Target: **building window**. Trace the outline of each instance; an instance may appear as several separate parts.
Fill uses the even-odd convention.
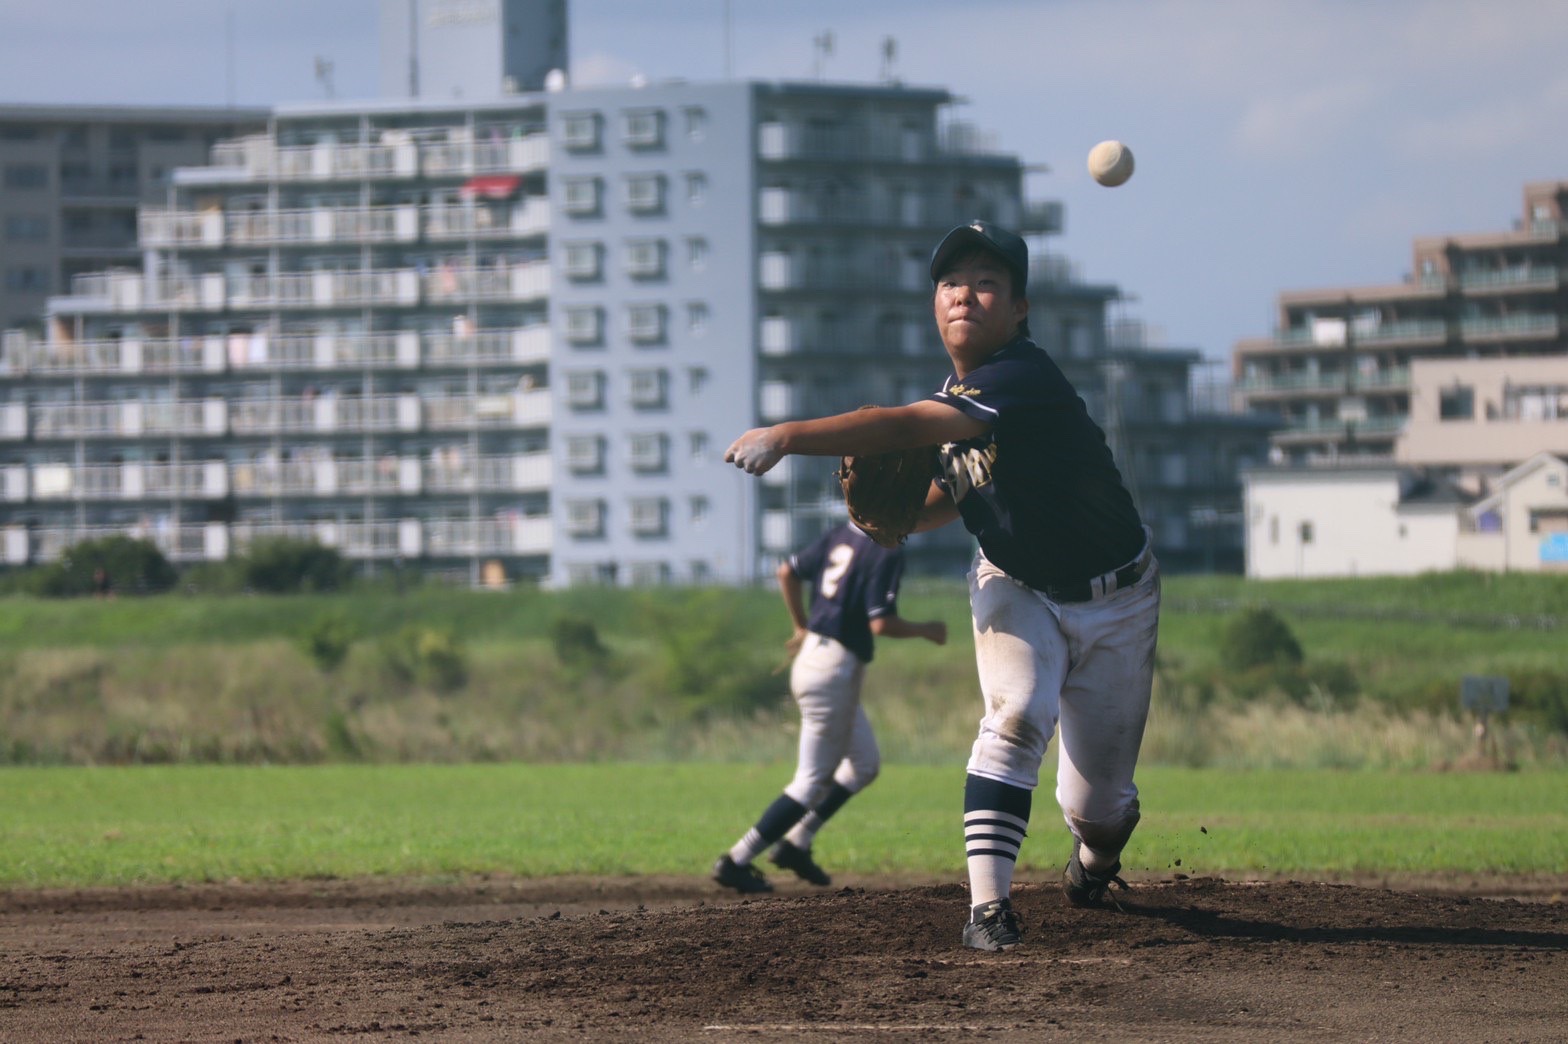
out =
[[[565,309],[566,337],[570,343],[580,346],[596,345],[603,342],[603,310],[596,306],[576,306]]]
[[[631,405],[636,408],[643,409],[665,408],[668,404],[668,373],[660,368],[649,370],[630,370],[627,375],[629,384],[628,395]]]
[[[694,271],[701,271],[706,268],[709,249],[709,245],[707,239],[703,237],[689,237],[686,242],[687,266]]]
[[[708,180],[705,174],[698,172],[692,172],[685,175],[686,196],[689,203],[694,206],[701,206],[705,201],[708,189]]]
[[[672,577],[671,566],[665,562],[631,562],[629,566],[629,578],[631,585],[642,587],[670,584]]]
[[[6,218],[5,227],[5,238],[10,241],[42,241],[47,239],[49,234],[49,223],[47,217],[38,215],[11,215]]]
[[[8,189],[40,189],[48,186],[48,170],[44,165],[32,163],[7,164],[4,169],[3,186]]]
[[[640,214],[650,214],[662,212],[664,208],[664,177],[659,174],[637,174],[627,176],[625,183],[625,205],[630,212]]]
[[[692,302],[687,304],[687,326],[690,333],[699,334],[705,331],[708,325],[710,317],[709,307],[705,303],[699,302]]]
[[[1280,532],[1279,520],[1278,516],[1272,516],[1269,522],[1269,541],[1271,545],[1278,545]]]
[[[666,247],[664,241],[655,239],[629,241],[626,245],[625,263],[627,275],[635,279],[651,279],[660,278],[665,275]]]
[[[1459,385],[1455,385],[1440,391],[1439,400],[1439,421],[1469,421],[1474,419],[1474,387]]]
[[[623,141],[627,147],[635,149],[652,149],[661,147],[664,143],[664,113],[658,110],[634,110],[624,113]]]
[[[707,386],[710,376],[709,370],[705,367],[693,367],[688,370],[688,383],[690,393],[694,396],[699,395]]]
[[[689,437],[689,455],[694,462],[702,463],[708,459],[710,451],[710,440],[708,434],[704,432],[690,432]]]
[[[602,408],[604,400],[604,375],[597,371],[576,371],[566,373],[566,387],[565,394],[568,405],[575,409],[584,410]]]
[[[7,269],[5,275],[5,286],[8,291],[24,293],[46,293],[49,289],[49,275],[46,269],[32,266],[20,266]]]
[[[667,529],[668,501],[662,497],[641,497],[630,500],[630,528],[635,535],[644,537],[665,535]]]
[[[629,435],[628,451],[628,463],[633,470],[642,473],[664,473],[668,467],[668,437],[660,433],[642,433]]]
[[[693,141],[702,141],[706,135],[708,124],[708,115],[705,109],[699,106],[689,106],[684,109],[685,131],[687,138]]]
[[[655,344],[664,342],[666,333],[666,310],[663,304],[636,304],[628,306],[628,335],[632,341],[642,344]]]
[[[596,281],[602,277],[602,259],[603,249],[600,243],[593,242],[575,242],[564,244],[564,270],[568,278],[578,281]]]
[[[690,497],[689,504],[689,521],[695,527],[700,527],[707,522],[710,512],[710,502],[708,497],[699,495]]]
[[[601,117],[596,113],[564,113],[562,123],[562,137],[564,148],[574,152],[590,152],[599,150],[601,143]]]
[[[573,177],[564,179],[564,194],[563,207],[567,213],[576,216],[591,216],[599,214],[601,210],[602,181],[599,177]]]
[[[1303,545],[1313,544],[1314,540],[1314,527],[1312,521],[1304,521],[1299,524],[1298,530],[1299,542]]]
[[[566,464],[569,470],[577,474],[599,474],[603,472],[605,460],[603,436],[594,435],[568,435],[565,440]]]
[[[604,501],[597,499],[578,499],[566,501],[566,512],[565,527],[573,537],[591,537],[602,536],[604,532],[605,510]]]

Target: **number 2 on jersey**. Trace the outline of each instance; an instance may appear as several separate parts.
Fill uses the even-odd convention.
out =
[[[837,593],[840,581],[848,570],[855,553],[854,548],[848,544],[841,544],[834,547],[828,556],[829,564],[822,574],[819,587],[823,598],[832,599]]]

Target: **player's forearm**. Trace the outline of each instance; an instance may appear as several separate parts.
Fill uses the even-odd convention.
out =
[[[905,418],[893,415],[893,411],[857,411],[812,420],[785,422],[775,426],[780,448],[785,454],[808,455],[873,455],[928,444],[920,425]],[[888,414],[880,417],[873,415],[880,412]]]
[[[934,487],[934,492],[919,513],[914,532],[924,532],[939,528],[957,519],[960,513],[957,506],[946,493],[938,487]]]

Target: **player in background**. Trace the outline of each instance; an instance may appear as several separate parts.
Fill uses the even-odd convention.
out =
[[[874,638],[923,638],[941,646],[947,638],[943,621],[913,622],[898,616],[896,601],[903,570],[903,550],[883,548],[848,522],[832,529],[778,566],[776,577],[794,628],[786,646],[791,654],[790,688],[802,716],[796,775],[753,826],[713,866],[714,881],[745,894],[773,890],[754,860],[772,846],[771,862],[813,884],[827,886],[831,880],[812,858],[812,842],[825,822],[877,777],[881,759],[873,730],[860,700],[865,668],[872,661]],[[804,595],[810,589],[809,616]]]
[[[1159,571],[1147,530],[1118,472],[1105,437],[1056,363],[1028,337],[1028,250],[1021,237],[982,220],[952,228],[931,254],[934,320],[954,370],[938,391],[918,403],[751,429],[733,443],[724,458],[752,474],[763,474],[787,454],[871,455],[926,445],[940,445],[942,465],[916,529],[929,529],[960,518],[980,546],[969,579],[978,676],[985,707],[965,778],[964,821],[972,909],[961,936],[966,947],[1005,951],[1020,944],[1023,929],[1009,899],[1015,863],[1027,829],[1041,761],[1058,724],[1061,731],[1055,796],[1074,840],[1061,885],[1069,903],[1102,906],[1120,880],[1120,855],[1140,818],[1133,777],[1149,708],[1160,603]]]

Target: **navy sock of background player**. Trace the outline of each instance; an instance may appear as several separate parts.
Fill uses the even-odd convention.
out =
[[[1098,905],[1120,870],[1120,855],[1140,817],[1134,773],[1148,710],[1158,626],[1159,577],[1150,537],[1114,463],[1105,438],[1067,378],[1028,334],[1027,247],[1018,235],[980,220],[951,230],[932,253],[934,320],[954,370],[936,393],[913,404],[751,429],[732,443],[724,458],[751,474],[763,474],[786,455],[874,454],[919,445],[940,445],[942,468],[921,516],[920,531],[960,518],[980,546],[968,580],[984,713],[969,762],[965,793],[966,850],[973,908],[963,942],[980,949],[1008,949],[1020,942],[1021,928],[1009,902],[1014,867],[1028,824],[1041,761],[1058,726],[1061,732],[1056,797],[1074,841],[1062,888],[1074,904]]]
[[[763,876],[749,866],[758,855],[774,846],[773,862],[816,885],[828,885],[829,879],[810,854],[816,832],[854,795],[870,784],[880,769],[880,755],[871,725],[860,701],[864,673],[873,656],[874,638],[924,638],[939,645],[946,642],[946,625],[943,621],[910,622],[898,614],[896,601],[904,564],[903,549],[882,547],[850,523],[834,527],[778,566],[777,580],[794,629],[787,645],[792,657],[789,687],[802,715],[796,775],[748,832],[715,864],[713,876],[718,883],[745,892],[768,890]]]

